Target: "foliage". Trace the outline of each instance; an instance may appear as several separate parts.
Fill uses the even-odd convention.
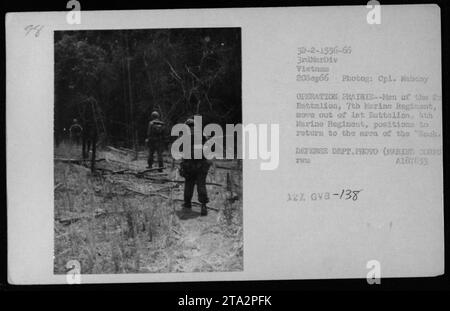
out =
[[[58,142],[64,136],[64,128],[68,128],[73,118],[78,116],[81,102],[89,97],[94,98],[98,104],[107,138],[110,142],[132,146],[132,138],[137,134],[138,143],[144,142],[147,124],[152,110],[160,111],[163,120],[170,125],[183,121],[193,114],[201,113],[206,123],[212,122],[221,124],[241,122],[241,47],[240,28],[200,28],[198,29],[161,29],[115,30],[61,31],[55,32],[55,137]]]

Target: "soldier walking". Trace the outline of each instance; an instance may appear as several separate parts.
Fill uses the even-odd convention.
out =
[[[73,122],[69,129],[70,141],[75,144],[78,145],[80,144],[80,140],[83,130],[83,129],[76,118],[74,120],[73,118]]]
[[[162,172],[163,164],[163,158],[162,153],[164,149],[164,141],[165,123],[160,120],[160,116],[158,112],[154,111],[151,115],[151,120],[148,125],[147,136],[146,142],[147,142],[149,152],[148,157],[148,168],[152,168],[153,162],[153,156],[156,151],[158,162],[159,172]]]
[[[185,178],[184,191],[184,203],[183,207],[187,209],[192,209],[191,202],[195,184],[197,187],[198,199],[201,204],[201,216],[207,216],[207,209],[206,205],[209,201],[206,186],[206,179],[210,165],[210,161],[205,158],[202,151],[202,156],[199,160],[194,158],[194,150],[197,148],[202,148],[206,140],[206,139],[202,134],[202,143],[199,147],[194,145],[194,119],[189,119],[184,123],[189,126],[191,130],[191,157],[183,157],[180,167],[180,175]]]
[[[82,155],[83,159],[88,159],[91,151],[92,153],[91,159],[95,161],[96,154],[97,137],[98,135],[97,118],[94,106],[96,103],[94,98],[90,97],[82,103],[81,119],[83,127],[82,136],[81,134],[82,142]],[[92,172],[94,169],[94,161],[92,161],[91,166]]]

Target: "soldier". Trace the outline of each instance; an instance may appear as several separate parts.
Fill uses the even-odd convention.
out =
[[[73,122],[69,129],[70,140],[71,142],[77,144],[75,145],[79,145],[83,129],[76,118],[72,120],[74,121]]]
[[[82,155],[83,159],[89,158],[89,154],[92,150],[92,156],[95,160],[96,151],[97,137],[98,134],[97,129],[97,120],[94,109],[95,101],[91,98],[89,98],[82,103],[81,118],[83,127],[82,136]]]
[[[91,151],[95,154],[97,139],[97,131],[96,126],[91,119],[87,119],[84,124],[85,128],[82,133],[82,153],[83,159],[87,159],[89,158],[89,154]]]
[[[157,153],[159,172],[162,172],[163,164],[163,158],[162,153],[164,149],[164,141],[165,123],[158,119],[160,117],[158,112],[154,111],[151,115],[151,120],[148,125],[147,136],[146,142],[148,145],[149,152],[148,157],[148,168],[152,168],[153,162],[153,156],[155,152]]]
[[[207,194],[206,183],[206,179],[210,165],[210,162],[202,155],[202,159],[194,159],[194,150],[196,147],[194,144],[194,119],[189,119],[184,123],[189,126],[191,130],[191,154],[190,158],[184,157],[180,165],[180,175],[185,178],[184,199],[184,203],[183,207],[187,209],[191,209],[191,202],[195,185],[197,185],[198,200],[201,204],[201,216],[207,216],[207,209],[206,204],[209,202]],[[206,140],[206,138],[202,135],[202,147]]]

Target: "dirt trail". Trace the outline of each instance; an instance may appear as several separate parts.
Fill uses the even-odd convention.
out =
[[[71,259],[79,260],[84,268],[85,273],[173,272],[239,271],[243,269],[242,203],[239,199],[231,204],[227,200],[226,188],[228,175],[232,175],[236,184],[240,183],[240,170],[230,174],[230,169],[211,169],[206,181],[224,186],[207,185],[209,199],[207,216],[200,216],[200,205],[194,203],[191,210],[182,209],[183,183],[167,182],[167,180],[184,180],[178,176],[177,166],[166,160],[164,173],[152,172],[144,176],[137,176],[130,172],[143,172],[147,166],[145,154],[140,154],[136,161],[132,154],[104,150],[99,152],[98,157],[106,160],[97,164],[99,176],[91,176],[89,170],[79,165],[60,163],[55,166],[55,183],[61,184],[55,191],[55,273],[64,272],[64,263]],[[100,217],[93,216],[92,211],[100,211]],[[195,188],[193,202],[198,202]],[[129,173],[110,173],[125,170]]]
[[[199,213],[195,211],[180,211],[180,223],[180,238],[174,250],[177,259],[177,263],[180,271],[209,271],[219,264],[216,258],[223,258],[222,247],[228,242],[225,237],[220,235],[218,213],[210,211],[207,216],[199,216]],[[206,270],[201,268],[206,266]]]
[[[167,270],[173,272],[188,272],[211,271],[218,271],[217,267],[222,267],[223,271],[229,271],[231,262],[235,261],[235,258],[229,258],[236,254],[229,251],[234,250],[233,239],[230,240],[230,234],[224,233],[223,215],[222,192],[217,191],[217,187],[213,186],[207,186],[212,201],[207,204],[209,208],[207,216],[200,216],[200,205],[194,204],[190,210],[182,207],[183,188],[179,187],[174,189],[173,197],[175,201],[173,207],[175,211],[174,216],[172,231],[175,235],[173,240],[168,243],[166,253],[170,254],[167,265]],[[155,260],[149,262],[142,262],[143,269],[152,270]],[[142,161],[133,161],[141,170],[145,169],[146,163],[143,159]],[[165,168],[165,172],[169,171],[168,175],[172,177],[177,174],[169,168]],[[193,202],[198,202],[196,188],[193,197]],[[220,197],[213,195],[218,193]]]

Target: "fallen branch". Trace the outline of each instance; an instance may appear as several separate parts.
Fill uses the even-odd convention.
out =
[[[181,233],[176,230],[173,228],[172,227],[172,231],[178,235],[181,235]]]
[[[121,150],[111,146],[106,146],[106,148],[112,151],[114,151],[120,153],[124,155],[128,155],[128,152],[126,151]]]
[[[168,173],[160,172],[162,173],[154,173],[149,175],[145,175],[143,176],[152,177],[163,176],[167,176]],[[144,175],[141,174],[137,174],[142,176]]]
[[[123,147],[119,147],[118,149],[126,152],[134,152],[136,151],[128,148]]]
[[[137,172],[137,174],[143,174],[145,173],[154,171],[164,169],[165,167],[160,168],[158,167],[159,168],[155,168],[145,169],[147,170]]]
[[[124,169],[123,169],[115,171],[112,170],[107,168],[97,168],[97,170],[108,172],[112,175],[113,174],[123,174],[128,170]]]
[[[55,217],[55,220],[64,225],[69,225],[80,220],[85,219],[92,219],[92,217],[97,218],[105,216],[121,214],[125,214],[129,211],[121,210],[117,210],[119,211],[111,211],[105,212],[107,211],[96,212],[94,215],[85,213],[77,216],[73,216],[61,217],[62,216]],[[58,238],[62,236],[67,234],[62,234],[57,237]]]
[[[55,217],[55,220],[65,225],[69,225],[80,220],[85,219],[91,219],[92,217],[97,218],[106,215],[114,213],[115,212],[110,212],[108,213],[104,211],[100,211],[102,212],[97,212],[94,214],[87,214],[85,213],[81,215],[77,216],[59,217],[61,216]]]
[[[150,176],[146,176],[145,178],[147,179],[164,182],[182,183],[186,182],[182,180],[175,180],[163,178],[157,178]],[[225,187],[224,185],[216,183],[208,182],[204,183],[207,185],[211,185],[216,186]]]
[[[124,186],[125,189],[129,191],[140,195],[147,196],[158,196],[162,197],[166,199],[169,199],[169,197],[159,193],[154,192],[148,193],[144,193],[140,191],[126,187]]]
[[[143,178],[161,176],[165,176],[168,174],[166,173],[155,173],[150,176],[144,174],[153,171],[158,170],[158,168],[154,169],[150,169],[143,171],[134,171],[127,169],[123,169],[115,171],[112,170],[107,168],[98,168],[98,170],[104,171],[109,173],[109,175],[119,174],[123,175],[124,174],[128,174],[133,175],[139,178]]]
[[[123,174],[128,170],[124,169],[123,170],[113,171],[112,170],[111,174]]]
[[[178,186],[176,185],[171,185],[173,186],[168,186],[162,187],[156,190],[158,191],[161,192],[159,191],[164,191],[176,189]]]
[[[54,161],[66,163],[74,163],[89,162],[92,160],[90,159],[74,159],[58,158],[54,158]],[[99,159],[95,159],[95,162],[105,161],[105,159],[103,158]]]

